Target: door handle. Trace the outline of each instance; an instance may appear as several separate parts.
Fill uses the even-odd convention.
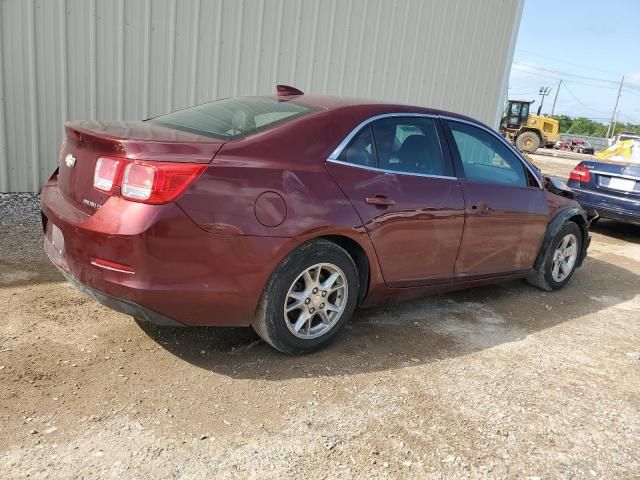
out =
[[[395,201],[387,198],[385,195],[376,195],[372,197],[366,197],[364,201],[368,204],[374,205],[379,208],[386,208],[395,204]]]
[[[473,213],[484,214],[491,212],[491,209],[487,203],[483,202],[477,202],[476,204],[472,205],[471,210],[472,208]]]

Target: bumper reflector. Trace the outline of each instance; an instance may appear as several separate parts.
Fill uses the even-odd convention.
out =
[[[97,267],[109,270],[118,272],[131,274],[135,273],[133,268],[127,265],[122,264],[98,258],[91,258],[91,264]]]

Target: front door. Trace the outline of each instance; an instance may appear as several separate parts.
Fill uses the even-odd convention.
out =
[[[539,251],[548,223],[548,209],[545,191],[541,189],[536,177],[500,138],[485,130],[467,123],[448,120],[451,149],[461,175],[460,181],[465,199],[466,219],[464,233],[455,267],[456,280],[461,281],[491,276],[524,272],[531,268]]]
[[[440,147],[437,118],[415,117],[391,117],[378,120],[364,127],[336,159],[327,162],[328,171],[340,186],[360,216],[374,245],[385,281],[390,286],[396,287],[444,283],[453,281],[455,262],[464,228],[464,202],[460,186],[454,175],[450,158]]]

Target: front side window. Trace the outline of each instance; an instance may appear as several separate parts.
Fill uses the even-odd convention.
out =
[[[487,131],[468,124],[452,121],[448,122],[454,139],[464,171],[465,177],[471,180],[525,187],[528,186],[528,178],[521,160],[498,139]]]
[[[267,97],[234,97],[191,107],[154,118],[148,121],[171,128],[225,140],[230,140],[242,137],[272,126],[289,121],[313,111],[312,107],[293,101],[281,101]]]
[[[373,122],[372,127],[377,156],[378,166],[386,170],[409,173],[432,175],[444,175],[443,159],[438,138],[437,130],[433,119],[421,117],[389,117]]]

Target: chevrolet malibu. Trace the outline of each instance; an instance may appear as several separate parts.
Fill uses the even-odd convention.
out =
[[[519,278],[548,291],[563,288],[585,257],[589,242],[587,217],[568,190],[546,178],[492,129],[468,117],[427,108],[344,98],[309,96],[292,87],[279,86],[276,96],[231,98],[204,104],[140,122],[68,122],[59,165],[42,190],[42,221],[45,234],[44,247],[50,259],[74,285],[103,304],[141,320],[163,325],[252,326],[265,341],[284,353],[304,353],[318,349],[333,339],[358,307]]]

